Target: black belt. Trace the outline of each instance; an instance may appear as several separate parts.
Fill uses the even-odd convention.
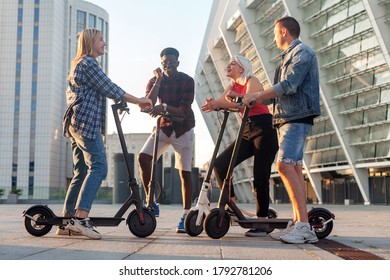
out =
[[[249,123],[254,122],[256,122],[256,120],[264,119],[266,118],[273,117],[269,114],[264,114],[260,115],[255,115],[247,118],[247,122]]]

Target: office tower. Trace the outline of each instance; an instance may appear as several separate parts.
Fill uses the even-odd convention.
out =
[[[72,164],[69,143],[62,135],[62,118],[66,108],[65,92],[66,88],[66,79],[72,60],[76,53],[77,41],[77,33],[87,27],[94,27],[102,31],[106,42],[108,42],[108,15],[106,11],[91,3],[79,0],[1,0],[0,5],[1,36],[0,45],[0,90],[1,96],[0,125],[2,134],[0,138],[0,187],[8,191],[12,189],[22,189],[22,198],[41,199],[49,198],[50,192],[56,188],[64,188],[72,176],[71,170]],[[102,67],[107,72],[107,64],[109,45],[105,54],[100,59]]]

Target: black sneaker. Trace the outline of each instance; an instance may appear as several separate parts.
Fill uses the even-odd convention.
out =
[[[254,237],[263,237],[267,236],[267,232],[265,230],[261,229],[255,229],[253,228],[251,229],[245,233],[245,236]]]

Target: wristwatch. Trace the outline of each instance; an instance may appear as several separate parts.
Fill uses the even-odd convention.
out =
[[[166,103],[162,103],[163,109],[165,112],[167,109],[167,104]]]

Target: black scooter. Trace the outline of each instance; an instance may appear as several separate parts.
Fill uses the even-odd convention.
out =
[[[247,121],[249,111],[249,107],[245,106],[242,122],[236,139],[234,149],[226,176],[224,180],[218,203],[218,207],[211,210],[209,214],[205,217],[203,227],[208,236],[214,239],[222,238],[228,232],[231,222],[231,217],[225,210],[227,205],[231,209],[237,218],[236,222],[243,228],[249,228],[262,229],[268,233],[272,232],[275,228],[286,228],[289,221],[289,219],[270,218],[262,220],[256,219],[248,219],[230,198],[230,184],[233,171],[237,157],[246,121]],[[309,222],[314,229],[318,238],[321,239],[327,237],[331,232],[333,228],[333,221],[335,218],[334,214],[323,208],[313,208],[308,212]]]
[[[151,170],[151,178],[147,188],[147,193],[145,194],[146,198],[146,207],[154,213],[155,210],[153,206],[158,197],[161,192],[161,188],[158,183],[156,179],[156,171],[158,156],[158,142],[160,134],[161,128],[161,118],[165,118],[174,125],[183,124],[184,119],[179,117],[175,117],[171,115],[166,111],[162,111],[162,112],[158,114],[156,127],[155,130],[155,134],[153,150]],[[146,113],[151,113],[152,108],[147,110],[140,111]],[[158,189],[158,192],[155,191]]]
[[[208,198],[208,194],[211,186],[211,176],[213,171],[215,159],[217,157],[220,146],[229,115],[230,112],[238,112],[239,110],[231,108],[227,109],[219,109],[219,108],[215,111],[222,111],[224,116],[216,142],[212,157],[211,158],[207,172],[201,188],[199,196],[197,200],[196,206],[192,207],[186,217],[184,223],[185,229],[187,234],[191,236],[197,236],[202,233],[203,229],[203,223],[206,216],[210,213],[211,209],[211,204]],[[270,208],[268,214],[268,218],[277,218],[277,213],[274,209]],[[248,216],[255,216],[255,213],[248,211],[241,210],[239,210]]]
[[[130,212],[126,220],[126,222],[132,234],[138,237],[143,238],[149,236],[155,231],[156,225],[156,218],[150,209],[143,206],[140,196],[137,182],[131,171],[128,153],[124,136],[119,117],[122,112],[129,113],[129,109],[126,101],[123,99],[111,106],[113,111],[114,118],[117,130],[128,173],[128,185],[131,191],[130,195],[118,211],[113,217],[90,217],[91,221],[97,226],[117,226],[124,220],[123,216],[134,203],[135,209]],[[64,226],[70,221],[70,217],[64,217],[56,216],[52,210],[46,205],[35,205],[24,211],[22,216],[25,218],[24,223],[27,232],[34,236],[44,236],[51,230],[53,226]]]

